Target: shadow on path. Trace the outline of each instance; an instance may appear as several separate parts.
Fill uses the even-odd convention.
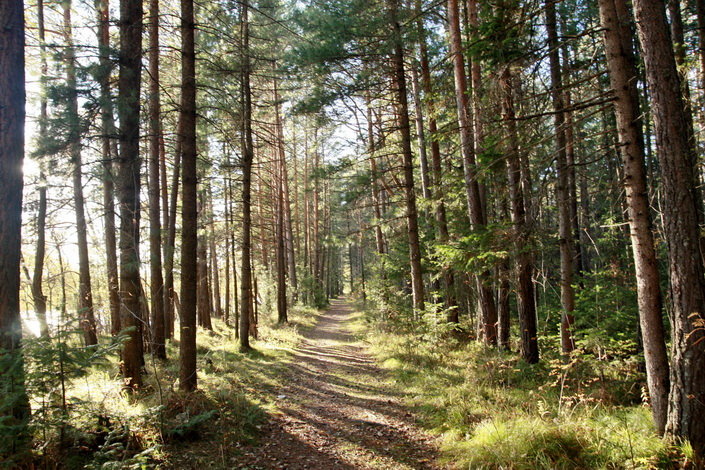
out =
[[[287,375],[287,384],[278,391],[278,414],[273,416],[259,446],[245,449],[242,462],[238,462],[239,468],[258,469],[342,469],[436,469],[437,450],[432,437],[416,426],[413,416],[399,403],[400,398],[387,388],[384,374],[349,332],[346,325],[353,311],[344,298],[333,301],[328,311],[322,314],[316,327],[304,334],[304,340],[295,353]]]

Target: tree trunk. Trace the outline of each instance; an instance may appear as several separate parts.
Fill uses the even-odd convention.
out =
[[[637,72],[628,17],[629,11],[625,0],[600,0],[599,5],[611,85],[617,99],[614,103],[618,135],[624,170],[624,177],[631,241],[636,273],[641,335],[643,342],[647,379],[655,424],[661,435],[665,429],[668,402],[669,370],[663,322],[659,272],[651,223],[646,176],[644,165],[644,148],[637,82]]]
[[[183,120],[180,113],[177,126],[177,140],[174,159],[174,167],[172,175],[171,192],[171,198],[169,202],[169,218],[170,222],[167,232],[165,251],[166,255],[164,264],[165,276],[164,288],[165,300],[165,336],[171,339],[174,335],[174,322],[177,308],[176,308],[174,284],[174,263],[176,232],[176,224],[177,208],[181,163],[183,135]]]
[[[150,0],[149,55],[149,126],[150,130],[149,143],[149,213],[150,225],[149,234],[150,256],[150,289],[152,322],[151,323],[151,351],[157,358],[166,359],[165,335],[165,317],[162,266],[162,244],[160,176],[160,164],[162,131],[161,126],[160,82],[159,67],[159,0]]]
[[[40,172],[38,186],[38,203],[36,227],[37,231],[37,238],[35,258],[31,289],[35,311],[40,327],[40,335],[45,338],[49,338],[49,329],[46,316],[47,304],[47,299],[43,292],[43,274],[46,249],[47,187],[45,170],[46,162],[46,156],[42,154],[38,158]],[[46,45],[44,19],[44,0],[38,0],[37,4],[38,14],[38,30],[40,45],[41,74],[40,79],[40,101],[39,136],[40,143],[47,139],[47,90],[48,68],[46,56]]]
[[[277,300],[277,309],[278,323],[282,324],[288,321],[287,309],[286,258],[284,194],[284,185],[283,176],[284,168],[286,163],[284,157],[283,144],[279,144],[277,152],[278,156],[275,166],[275,175],[273,179],[275,189],[276,205],[276,226],[275,230],[276,242]]]
[[[235,331],[236,338],[239,338],[239,307],[237,274],[236,255],[235,257],[236,250],[234,220],[235,209],[234,211],[232,180],[229,169],[227,184],[229,215],[229,225],[228,236],[230,241],[232,260],[232,295],[234,303],[233,307]],[[228,162],[230,165],[230,156],[228,156]]]
[[[115,222],[115,192],[114,188],[115,180],[114,163],[118,156],[114,143],[116,131],[113,113],[112,96],[110,88],[110,78],[113,66],[110,55],[109,6],[109,0],[96,0],[98,48],[100,69],[97,78],[100,86],[101,122],[101,153],[103,172],[103,194],[106,255],[107,283],[111,323],[111,333],[114,337],[121,331],[120,310],[119,279],[117,255],[117,242]]]
[[[180,389],[187,392],[195,390],[197,386],[197,362],[196,339],[197,300],[199,291],[197,257],[198,242],[197,173],[196,114],[195,45],[194,0],[181,0],[181,108],[180,113],[182,168],[182,232],[181,255],[181,296],[180,327],[180,370],[179,375]]]
[[[24,389],[24,369],[20,352],[20,342],[22,335],[20,316],[20,274],[22,195],[23,181],[22,170],[24,150],[25,96],[23,1],[4,2],[0,2],[0,351],[0,396],[12,398],[2,409],[3,420],[10,425],[22,424],[19,431],[8,434],[0,445],[0,458],[13,455],[26,445],[24,423],[29,415],[29,404]]]
[[[243,114],[241,134],[241,142],[242,152],[241,156],[242,174],[242,216],[241,275],[240,279],[241,287],[240,344],[240,349],[245,352],[251,349],[249,340],[253,302],[251,256],[251,185],[253,156],[252,119],[252,98],[250,86],[249,25],[249,0],[243,0],[241,7],[242,50],[243,58],[241,92],[243,107]]]
[[[539,355],[537,337],[537,326],[535,302],[535,292],[532,278],[534,269],[532,255],[530,248],[530,234],[525,201],[530,197],[528,187],[522,184],[520,147],[517,127],[513,93],[513,78],[511,68],[507,64],[502,71],[500,78],[500,84],[502,91],[501,109],[507,135],[506,159],[511,216],[514,233],[515,263],[517,276],[516,286],[520,335],[520,351],[522,359],[529,363],[538,363]]]
[[[225,267],[224,271],[225,277],[224,281],[225,285],[225,298],[224,321],[227,326],[229,326],[231,307],[231,286],[230,275],[231,253],[234,255],[234,246],[231,246],[230,239],[230,234],[232,227],[230,223],[231,215],[231,192],[228,184],[230,176],[230,168],[229,155],[226,154],[227,167],[226,174],[223,179],[224,197],[224,219],[225,241]],[[224,154],[226,145],[224,142],[223,146]]]
[[[438,241],[443,244],[449,243],[449,234],[444,196],[442,177],[442,165],[438,135],[437,123],[435,115],[436,111],[426,40],[426,34],[421,15],[421,6],[419,1],[416,1],[416,10],[419,17],[417,21],[419,48],[419,62],[421,74],[421,81],[428,110],[428,126],[430,139],[431,169],[431,190],[434,201],[436,230]],[[444,303],[448,310],[447,321],[455,323],[459,322],[459,316],[457,300],[455,294],[455,283],[453,271],[450,267],[443,267],[443,286],[445,293]]]
[[[460,142],[464,173],[464,180],[470,221],[474,230],[483,230],[486,224],[486,216],[477,176],[473,132],[474,127],[468,100],[468,91],[461,39],[458,0],[448,0],[449,39],[454,71],[456,106],[460,137]],[[488,271],[476,275],[476,282],[481,312],[481,330],[485,344],[494,345],[497,341],[497,311],[492,290],[488,282],[490,275]]]
[[[216,242],[215,225],[213,211],[213,200],[212,187],[209,183],[208,188],[208,200],[207,204],[210,209],[209,222],[208,221],[209,228],[208,232],[209,236],[209,243],[208,247],[210,256],[210,264],[212,275],[211,281],[213,302],[213,314],[218,318],[223,318],[223,312],[221,300],[220,281],[220,271],[218,261],[218,255],[216,247]]]
[[[392,74],[395,97],[395,104],[401,140],[403,163],[404,182],[409,248],[413,305],[416,312],[420,314],[424,309],[424,290],[421,261],[421,251],[419,238],[418,217],[414,187],[413,162],[406,82],[404,67],[404,56],[401,32],[401,28],[398,17],[398,7],[397,0],[388,0],[388,6],[391,24],[394,36],[394,50],[391,57],[393,69]]]
[[[554,124],[557,147],[556,151],[557,155],[556,162],[558,179],[556,187],[556,196],[558,208],[559,226],[559,238],[561,266],[561,301],[562,305],[561,326],[561,349],[564,354],[568,354],[575,349],[573,334],[575,299],[573,284],[575,251],[574,246],[571,210],[569,171],[566,149],[567,145],[565,130],[565,109],[558,37],[555,4],[555,0],[547,0],[545,4],[546,14],[546,25],[548,41],[551,79],[551,92],[554,115]]]
[[[141,0],[120,0],[120,55],[118,112],[120,124],[120,146],[118,187],[120,211],[120,275],[121,327],[132,328],[123,347],[123,372],[127,388],[139,388],[142,384],[140,369],[143,362],[142,351],[142,321],[140,304],[141,288],[139,265],[140,174],[141,160],[139,154],[140,99],[142,43],[142,21],[143,13]]]
[[[705,375],[700,372],[705,369],[705,331],[696,327],[696,321],[702,321],[702,314],[705,310],[705,284],[701,254],[699,246],[698,207],[694,185],[693,168],[688,139],[687,122],[663,2],[655,0],[634,0],[634,14],[645,65],[647,82],[652,98],[652,113],[662,178],[664,207],[663,217],[664,231],[669,253],[670,300],[673,322],[669,404],[666,430],[667,434],[689,439],[699,460],[705,456],[705,428],[702,424],[702,417],[705,413]]]
[[[298,282],[296,270],[296,261],[294,245],[294,238],[292,220],[290,195],[287,165],[284,144],[284,133],[280,107],[280,100],[278,90],[277,80],[275,78],[274,83],[274,93],[277,134],[277,146],[281,168],[283,200],[284,234],[288,275],[289,281],[291,284],[294,302],[297,298]]]
[[[64,39],[66,43],[65,55],[66,77],[68,96],[67,108],[69,129],[67,134],[68,148],[72,166],[73,197],[76,221],[77,240],[79,263],[79,286],[78,311],[80,322],[80,326],[83,331],[85,345],[97,345],[97,335],[93,304],[87,234],[87,226],[85,214],[85,203],[83,194],[80,117],[78,111],[78,96],[76,80],[76,63],[72,32],[71,17],[71,0],[64,0],[62,4],[63,10]]]
[[[197,275],[198,279],[197,300],[197,320],[198,325],[208,330],[212,330],[211,316],[212,314],[211,290],[209,280],[208,246],[207,213],[207,204],[205,200],[205,190],[201,189],[199,193],[198,213],[199,227],[200,227],[197,245]]]
[[[422,195],[424,199],[429,200],[432,198],[429,167],[427,153],[426,137],[424,127],[424,120],[418,71],[416,61],[411,65],[412,89],[412,93],[414,104],[414,116],[417,138],[417,144],[419,151],[419,156],[420,172],[422,188]]]

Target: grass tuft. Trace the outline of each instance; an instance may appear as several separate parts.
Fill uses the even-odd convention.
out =
[[[411,330],[394,329],[375,323],[370,316],[360,313],[355,316],[355,331],[364,337],[381,366],[390,371],[397,391],[406,397],[407,405],[413,408],[424,426],[441,436],[442,461],[454,468],[489,469],[616,469],[691,468],[687,444],[672,446],[655,434],[650,409],[639,400],[645,379],[633,361],[618,358],[607,360],[594,357],[588,352],[578,353],[567,364],[558,356],[545,355],[537,366],[525,363],[513,353],[485,347],[477,342],[463,342],[457,338],[441,337],[437,340]]]
[[[127,394],[123,389],[116,354],[90,368],[87,373],[67,383],[68,415],[64,419],[63,431],[53,422],[35,422],[34,431],[43,447],[35,452],[44,467],[51,468],[60,462],[63,468],[233,468],[245,446],[256,442],[263,432],[268,413],[276,409],[275,392],[285,378],[285,372],[293,351],[301,339],[301,332],[315,325],[318,314],[316,310],[297,306],[290,310],[290,323],[278,325],[272,315],[262,315],[258,340],[252,341],[253,350],[245,354],[240,353],[235,329],[214,317],[212,332],[199,328],[197,338],[198,391],[183,394],[178,388],[178,340],[167,343],[167,362],[146,356],[144,387],[135,394]],[[34,403],[47,403],[52,397],[33,396]]]

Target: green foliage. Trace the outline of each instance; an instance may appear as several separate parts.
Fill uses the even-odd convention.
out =
[[[82,347],[80,331],[64,323],[53,338],[34,338],[23,341],[27,373],[24,381],[33,407],[29,429],[33,435],[35,461],[50,469],[61,463],[63,468],[114,469],[156,468],[165,463],[188,462],[196,466],[212,461],[214,442],[248,443],[256,440],[266,419],[265,408],[273,406],[275,390],[285,368],[291,348],[300,340],[299,330],[310,327],[315,321],[316,311],[296,305],[290,312],[290,322],[286,325],[274,325],[275,319],[271,312],[261,311],[260,336],[254,343],[255,354],[241,354],[233,330],[214,318],[214,331],[198,331],[199,364],[199,391],[188,395],[174,391],[172,384],[177,383],[179,361],[163,363],[146,355],[145,387],[135,395],[124,393],[116,351],[125,337],[102,339],[98,346]],[[0,437],[3,444],[11,442],[10,436],[17,436],[19,423],[3,419],[0,423]],[[3,392],[0,396],[0,406],[7,407],[15,395]],[[167,346],[168,357],[178,357],[178,345],[170,341]],[[31,462],[32,456],[15,455],[13,461],[5,460],[11,467],[21,459]],[[1,355],[0,360],[6,360],[10,355]]]
[[[604,348],[602,356],[595,355],[587,343],[578,342],[580,347],[567,363],[556,353],[544,347],[544,362],[535,365],[525,364],[512,353],[499,352],[475,342],[465,343],[443,335],[413,334],[407,329],[396,329],[391,322],[380,323],[369,316],[365,322],[359,321],[359,329],[366,332],[377,358],[393,375],[397,388],[404,391],[408,404],[419,412],[425,426],[443,435],[442,460],[458,468],[501,469],[673,468],[672,462],[687,459],[687,447],[671,447],[655,434],[649,409],[641,404],[640,393],[645,381],[631,354],[622,354],[632,345],[619,343]],[[428,323],[418,329],[429,329]]]
[[[9,351],[0,349],[0,469],[5,461],[8,468],[18,465],[27,457],[26,452],[28,440],[28,416],[29,410],[26,391],[24,386],[23,357],[19,350]]]
[[[168,439],[178,440],[189,439],[197,439],[199,435],[198,431],[205,422],[218,415],[216,410],[210,410],[190,417],[188,415],[184,416],[183,415],[179,416],[183,422],[178,423],[177,425],[166,430],[165,434]]]
[[[460,272],[479,273],[491,270],[508,257],[511,244],[506,225],[488,225],[482,230],[477,230],[466,236],[458,238],[452,244],[442,245],[437,243],[434,247],[434,254],[440,266],[451,266]]]
[[[618,341],[629,340],[636,341],[636,329],[638,317],[635,281],[630,272],[625,272],[614,265],[600,270],[595,270],[582,274],[580,281],[581,285],[576,290],[576,315],[578,330],[593,337],[600,336],[603,341]]]
[[[306,305],[316,308],[323,308],[328,304],[328,300],[326,294],[324,286],[313,276],[307,273],[300,280],[300,291],[305,301]]]

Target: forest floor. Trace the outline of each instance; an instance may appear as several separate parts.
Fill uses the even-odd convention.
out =
[[[304,339],[295,351],[277,395],[277,408],[266,424],[258,444],[244,448],[242,458],[237,461],[240,469],[428,469],[439,468],[435,462],[439,452],[433,437],[418,426],[413,415],[401,404],[402,397],[388,383],[388,373],[377,366],[364,347],[349,330],[354,308],[344,299],[332,300],[330,308],[320,316],[316,326],[303,333]]]

